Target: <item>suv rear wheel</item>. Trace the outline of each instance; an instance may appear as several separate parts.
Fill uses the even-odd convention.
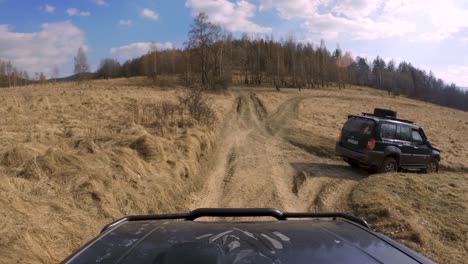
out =
[[[387,157],[383,162],[379,168],[378,167],[378,172],[381,173],[385,173],[396,172],[398,168],[398,167],[397,163],[395,159],[391,157]]]
[[[438,172],[439,167],[439,163],[437,159],[431,159],[427,165],[427,167],[424,171],[427,173],[433,173]]]

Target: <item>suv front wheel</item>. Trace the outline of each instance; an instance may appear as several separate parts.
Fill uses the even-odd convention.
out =
[[[426,169],[424,171],[427,173],[433,173],[438,172],[439,167],[439,163],[437,159],[432,158],[427,165]]]
[[[381,173],[387,173],[396,172],[398,168],[398,167],[397,163],[395,159],[391,157],[387,157],[383,162],[379,168],[378,167],[378,172]]]

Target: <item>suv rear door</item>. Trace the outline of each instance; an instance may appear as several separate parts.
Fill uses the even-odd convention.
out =
[[[364,117],[352,116],[348,120],[343,127],[342,134],[342,145],[346,148],[355,151],[359,152],[363,152],[366,148],[368,142],[374,129],[376,122],[372,119]]]

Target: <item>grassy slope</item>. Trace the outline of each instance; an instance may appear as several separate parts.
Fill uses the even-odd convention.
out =
[[[157,125],[151,106],[165,100],[176,100],[175,90],[162,91],[136,85],[124,79],[79,84],[67,83],[44,86],[34,86],[11,89],[0,89],[0,186],[0,263],[45,263],[58,262],[79,246],[96,235],[105,224],[126,214],[141,214],[169,212],[187,210],[186,199],[197,182],[196,177],[198,162],[204,150],[212,148],[219,126],[212,128],[194,123],[181,128],[175,122],[163,126]],[[217,95],[213,98],[220,122],[233,101],[231,96]]]
[[[374,229],[396,239],[436,261],[443,263],[461,263],[468,258],[468,207],[468,113],[402,97],[392,97],[381,91],[360,87],[354,87],[341,90],[333,87],[326,90],[313,90],[300,93],[296,90],[283,89],[282,95],[270,90],[259,95],[267,108],[272,109],[279,102],[300,94],[306,98],[301,102],[298,116],[284,134],[290,142],[300,145],[315,155],[337,160],[334,151],[335,141],[348,114],[359,114],[363,112],[372,112],[375,106],[397,110],[399,117],[413,120],[424,128],[431,142],[442,149],[441,173],[431,175],[414,173],[406,173],[386,175],[372,175],[360,182],[351,194],[349,202],[349,212],[365,218]]]
[[[372,228],[402,242],[408,246],[439,263],[463,263],[468,257],[468,191],[467,173],[444,172],[436,174],[398,174],[374,175],[361,182],[354,191],[351,197],[351,202],[356,214],[368,220]]]

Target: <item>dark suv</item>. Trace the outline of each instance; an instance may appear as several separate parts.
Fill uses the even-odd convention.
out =
[[[412,121],[396,118],[396,112],[391,110],[376,108],[373,114],[365,113],[361,115],[349,115],[347,121],[343,127],[339,138],[336,144],[336,153],[340,156],[353,167],[365,167],[382,173],[403,170],[422,170],[428,173],[437,172],[439,168],[440,154],[440,150],[432,145],[428,141],[423,129],[415,125]]]

